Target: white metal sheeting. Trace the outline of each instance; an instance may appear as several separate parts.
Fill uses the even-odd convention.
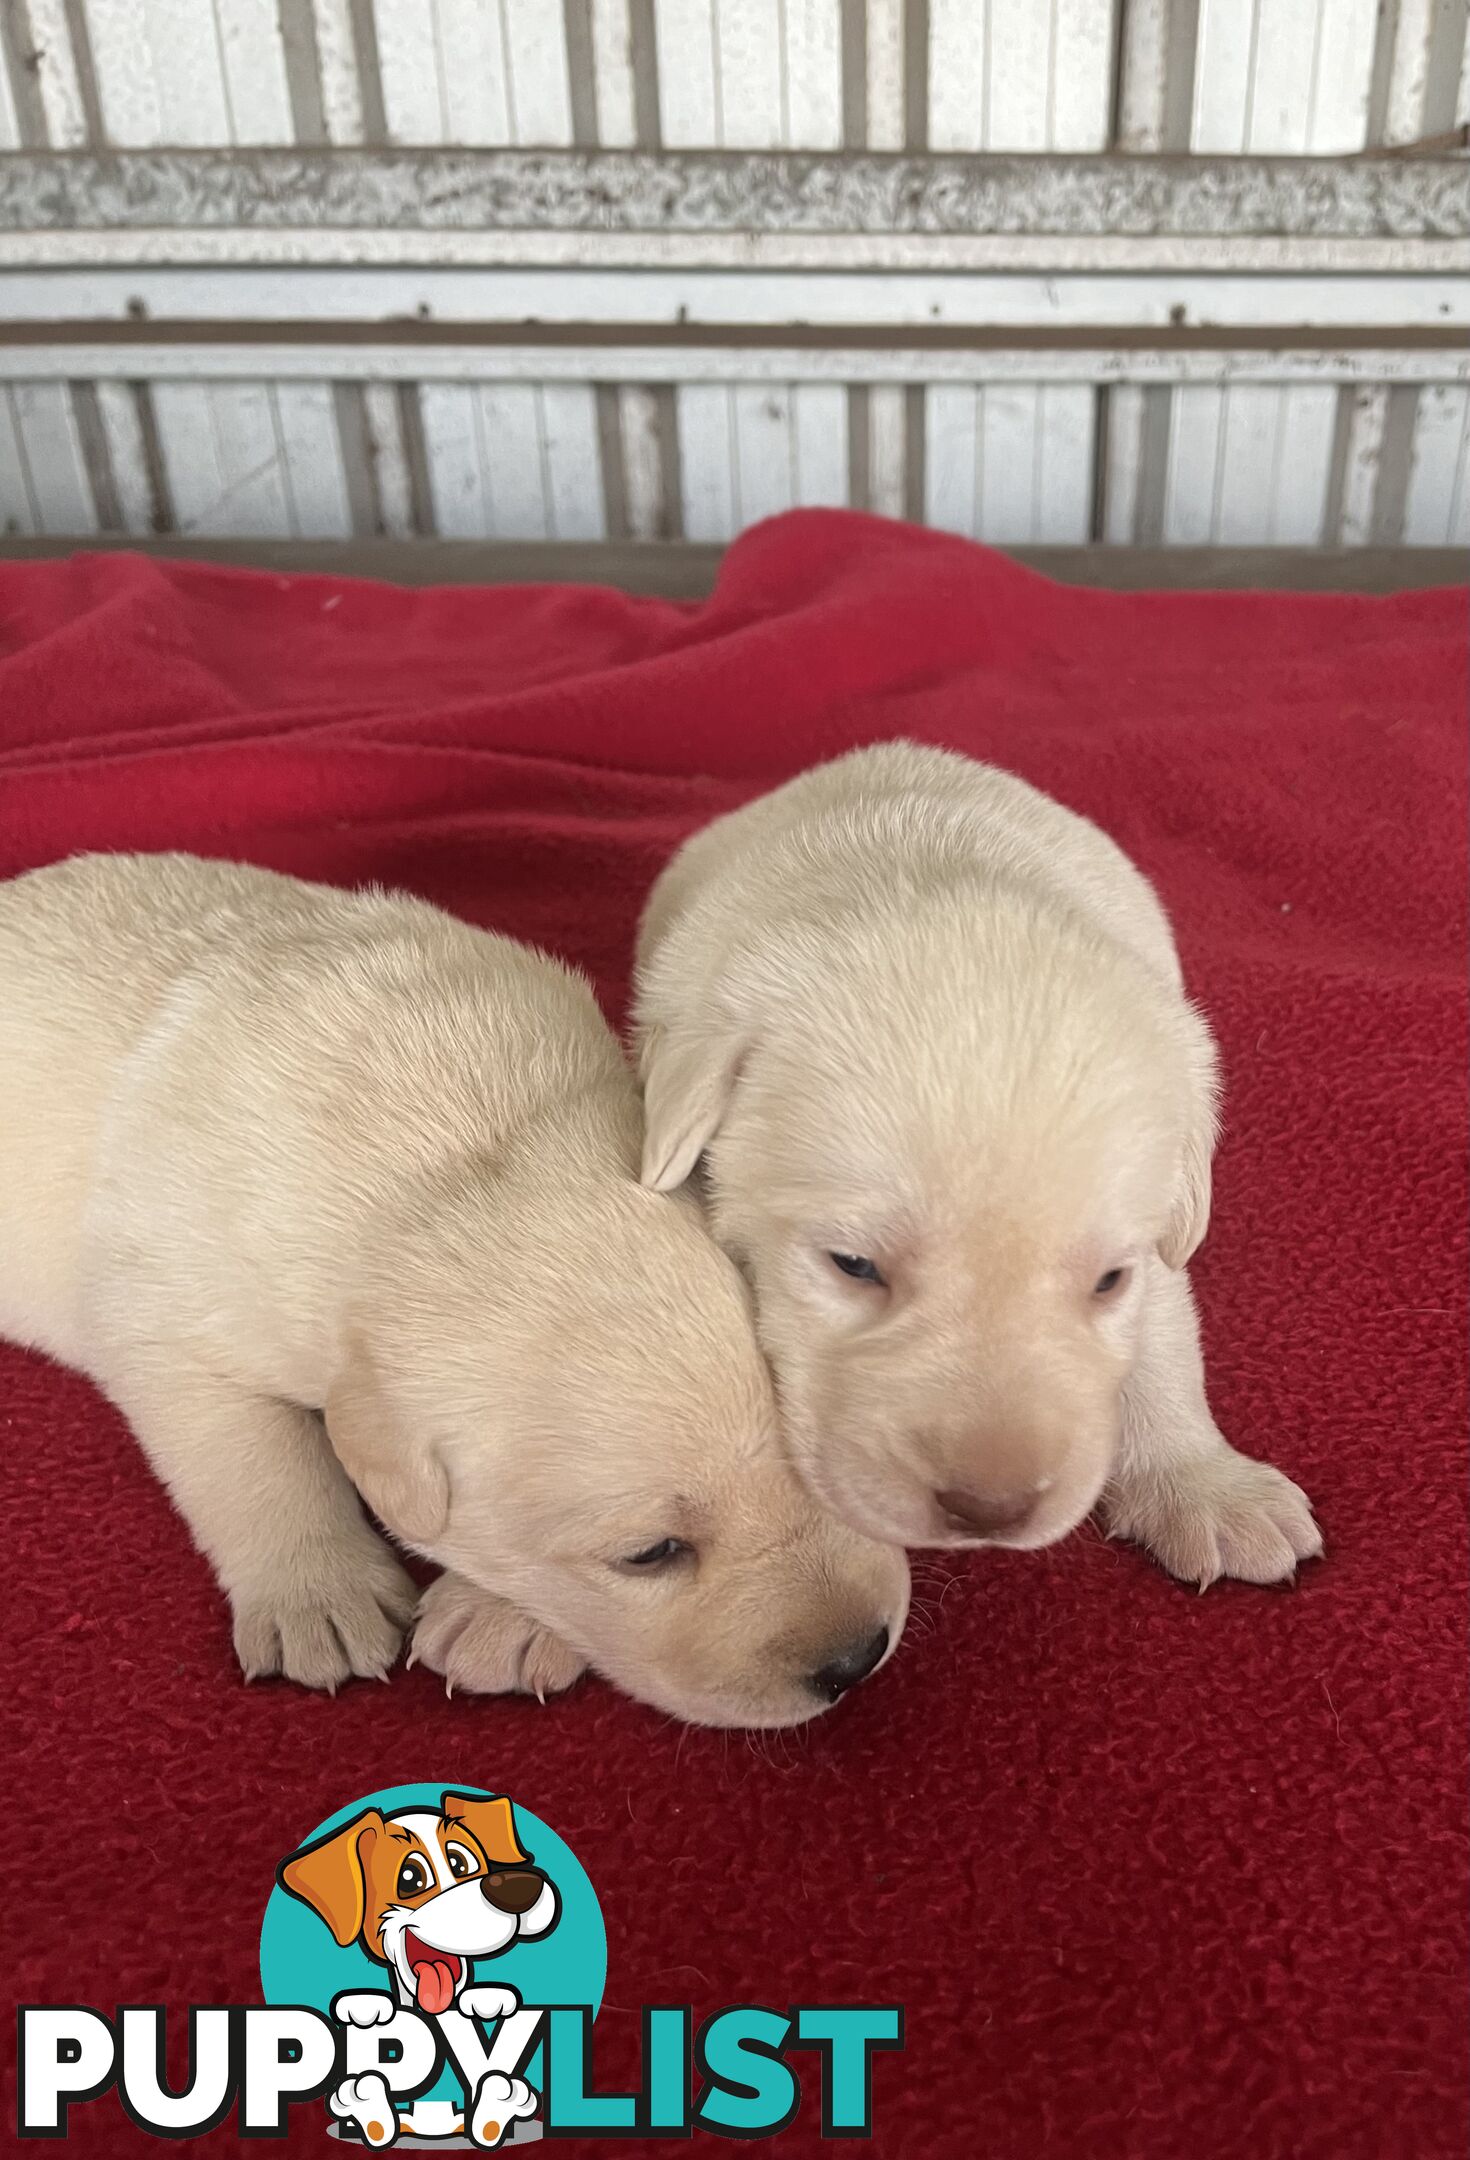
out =
[[[1470,120],[1464,6],[1424,0],[708,0],[8,0],[0,43],[0,152],[214,149],[237,170],[250,149],[358,150],[366,199],[384,184],[381,157],[415,149],[550,152],[567,172],[584,151],[747,153],[725,226],[526,216],[478,224],[473,209],[326,224],[305,205],[298,221],[48,223],[0,229],[0,316],[70,326],[49,339],[0,343],[0,524],[23,534],[154,531],[326,537],[368,532],[509,538],[685,537],[716,540],[787,504],[852,502],[999,541],[1456,544],[1466,538],[1467,365],[1421,333],[1468,325],[1467,239],[1455,231],[1322,223],[1317,178],[1280,217],[1234,227],[1048,224],[1055,206],[1117,177],[1100,162],[1054,185],[1055,159],[1118,150],[1322,157],[1438,136]],[[1025,152],[1047,216],[943,221],[957,172],[936,160]],[[898,195],[874,165],[846,227],[805,230],[775,203],[790,181],[766,154],[813,153],[812,202],[875,151],[911,157]],[[397,316],[433,323],[587,326],[586,343],[412,344],[371,330]],[[79,331],[145,316],[158,337],[124,346]],[[924,341],[971,324],[1017,334],[977,349]],[[258,324],[237,342],[192,340],[173,323]],[[1177,327],[1218,334],[1211,346],[1169,341]]]

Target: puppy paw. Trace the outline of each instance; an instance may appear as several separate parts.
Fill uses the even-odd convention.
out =
[[[457,1575],[446,1573],[429,1586],[421,1598],[410,1649],[409,1664],[422,1663],[444,1676],[447,1691],[533,1694],[541,1701],[570,1687],[587,1668],[583,1659],[508,1602],[484,1592]]]
[[[476,1984],[462,1990],[455,2005],[464,2014],[488,2023],[495,2023],[508,2017],[521,2009],[523,2000],[515,1989],[507,1986]]]
[[[340,1994],[332,2002],[332,2015],[340,2023],[347,2023],[361,2029],[367,2029],[381,2023],[390,2023],[397,2013],[397,2005],[392,1995],[382,1991]]]
[[[1171,1574],[1202,1589],[1224,1576],[1264,1585],[1292,1579],[1299,1561],[1322,1556],[1323,1541],[1306,1494],[1274,1467],[1224,1447],[1183,1466],[1143,1478],[1109,1494],[1104,1502],[1108,1533],[1143,1544]]]
[[[242,1668],[249,1679],[278,1674],[307,1687],[333,1691],[351,1677],[385,1679],[398,1653],[417,1595],[416,1587],[380,1539],[370,1533],[347,1550],[282,1569],[273,1580],[255,1579],[231,1588],[235,1650]]]
[[[346,2078],[329,2094],[329,2106],[336,2117],[354,2122],[368,2146],[380,2149],[392,2144],[397,2137],[399,2125],[395,2109],[385,2081],[378,2073],[370,2072],[359,2076]]]
[[[494,2070],[485,2074],[477,2088],[469,2125],[469,2134],[476,2145],[490,2150],[499,2145],[516,2120],[534,2115],[537,2105],[536,2093],[522,2080]]]

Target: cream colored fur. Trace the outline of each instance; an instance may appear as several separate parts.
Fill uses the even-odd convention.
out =
[[[1144,1542],[1173,1573],[1203,1584],[1225,1573],[1270,1583],[1322,1548],[1306,1497],[1275,1469],[1233,1451],[1209,1414],[1186,1264],[1206,1232],[1215,1126],[1215,1051],[1206,1024],[1186,999],[1172,934],[1152,888],[1101,831],[1004,772],[940,751],[892,742],[818,768],[694,836],[656,884],[640,930],[637,1012],[647,1117],[644,1182],[675,1190],[705,1157],[716,1234],[749,1272],[795,1458],[813,1491],[856,1526],[907,1544],[986,1542],[1039,1546],[1067,1533],[1102,1499],[1112,1530]],[[849,1280],[830,1253],[873,1261],[883,1283]]]
[[[794,1723],[822,1707],[807,1677],[885,1625],[896,1642],[908,1596],[902,1559],[823,1516],[787,1468],[745,1289],[691,1201],[651,1195],[636,1181],[641,1119],[634,1081],[584,982],[552,961],[402,897],[348,894],[190,857],[90,856],[0,885],[0,1332],[90,1374],[126,1414],[229,1597],[242,1667],[322,1686],[387,1669],[415,1605],[410,1581],[359,1505],[358,1491],[394,1535],[449,1571],[427,1592],[415,1646],[457,1685],[494,1689],[565,1687],[589,1662],[631,1692],[683,1717],[717,1723]],[[628,1560],[671,1536],[693,1552],[651,1572]]]

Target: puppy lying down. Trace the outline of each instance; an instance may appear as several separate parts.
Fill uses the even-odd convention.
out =
[[[90,1374],[127,1416],[230,1599],[241,1666],[322,1687],[387,1669],[414,1609],[414,1587],[359,1505],[358,1492],[397,1539],[446,1569],[422,1602],[414,1650],[457,1685],[488,1690],[563,1689],[589,1663],[630,1692],[683,1718],[715,1724],[790,1725],[816,1714],[891,1652],[906,1616],[903,1558],[820,1513],[787,1467],[744,1287],[692,1202],[653,1195],[636,1180],[642,1118],[632,1077],[584,982],[548,959],[403,897],[344,894],[262,872],[180,857],[90,856],[0,886],[0,1332]]]
[[[1141,1541],[1177,1576],[1204,1585],[1223,1574],[1272,1583],[1322,1549],[1307,1499],[1284,1475],[1230,1448],[1209,1413],[1186,1264],[1206,1232],[1215,1128],[1215,1054],[1207,1026],[1186,999],[1171,930],[1150,885],[1101,831],[1007,774],[964,758],[899,741],[822,766],[694,836],[656,884],[640,933],[638,1010],[647,1117],[644,1181],[671,1192],[706,1158],[715,1232],[749,1272],[793,1450],[811,1489],[857,1527],[908,1544],[1044,1545],[1071,1530],[1102,1499],[1111,1529]]]

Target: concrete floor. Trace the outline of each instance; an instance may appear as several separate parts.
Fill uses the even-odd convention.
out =
[[[682,543],[488,543],[430,540],[345,542],[211,541],[173,538],[148,541],[95,536],[79,540],[0,540],[0,559],[40,559],[122,546],[147,554],[285,571],[360,576],[406,585],[583,582],[686,600],[702,598],[712,587],[723,548]],[[1257,589],[1378,592],[1470,582],[1470,556],[1452,549],[1365,548],[1328,550],[1171,548],[1148,549],[1090,546],[1025,548],[1006,551],[1062,582],[1119,589]]]

